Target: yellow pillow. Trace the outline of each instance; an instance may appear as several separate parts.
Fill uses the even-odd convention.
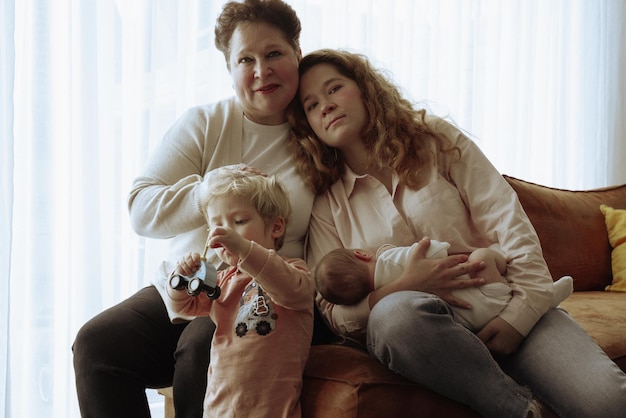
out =
[[[613,249],[611,255],[611,259],[613,278],[612,285],[606,286],[605,290],[610,291],[615,291],[626,292],[626,210],[614,209],[603,204],[599,208],[604,215],[609,241]]]

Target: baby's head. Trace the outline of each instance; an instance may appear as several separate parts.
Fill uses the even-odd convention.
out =
[[[282,217],[286,226],[291,214],[291,206],[287,193],[275,176],[267,176],[244,170],[236,166],[227,166],[215,170],[203,182],[199,190],[200,204],[206,214],[207,209],[216,198],[238,198],[249,202],[251,207],[259,214],[268,225],[275,221],[277,217]],[[284,233],[275,242],[275,249],[279,250],[284,242]]]
[[[341,305],[351,305],[359,302],[373,290],[373,270],[372,263],[375,263],[375,256],[366,250],[338,248],[329,252],[320,259],[313,272],[317,290],[329,302]]]

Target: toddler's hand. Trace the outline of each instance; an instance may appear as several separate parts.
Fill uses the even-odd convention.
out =
[[[176,268],[176,274],[185,276],[190,277],[199,269],[201,261],[201,255],[196,252],[190,252],[179,261]]]
[[[227,251],[234,255],[238,255],[249,250],[250,242],[244,238],[232,228],[224,227],[216,227],[211,229],[209,243],[210,248],[218,248],[222,247]]]

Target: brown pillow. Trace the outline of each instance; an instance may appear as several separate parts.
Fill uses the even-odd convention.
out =
[[[505,175],[506,179],[516,192],[521,203],[537,232],[542,246],[544,257],[554,280],[565,275],[571,275],[574,279],[574,287],[575,291],[594,290],[603,290],[612,282],[611,259],[611,249],[603,216],[599,209],[600,203],[619,208],[626,208],[626,185],[582,191],[575,191],[552,188],[528,182]]]

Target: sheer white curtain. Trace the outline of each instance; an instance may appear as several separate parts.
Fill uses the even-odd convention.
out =
[[[233,94],[223,59],[213,47],[213,25],[224,1],[176,0],[4,0],[0,2],[0,174],[0,287],[0,406],[6,417],[78,417],[70,346],[79,327],[92,316],[123,299],[147,283],[165,248],[164,243],[137,237],[129,227],[126,199],[130,183],[166,129],[185,108]],[[301,16],[303,53],[322,47],[343,48],[366,54],[380,67],[386,69],[414,101],[425,101],[439,115],[449,115],[475,139],[501,172],[549,185],[568,188],[588,188],[626,182],[626,79],[626,0],[509,1],[451,0],[287,0]]]

